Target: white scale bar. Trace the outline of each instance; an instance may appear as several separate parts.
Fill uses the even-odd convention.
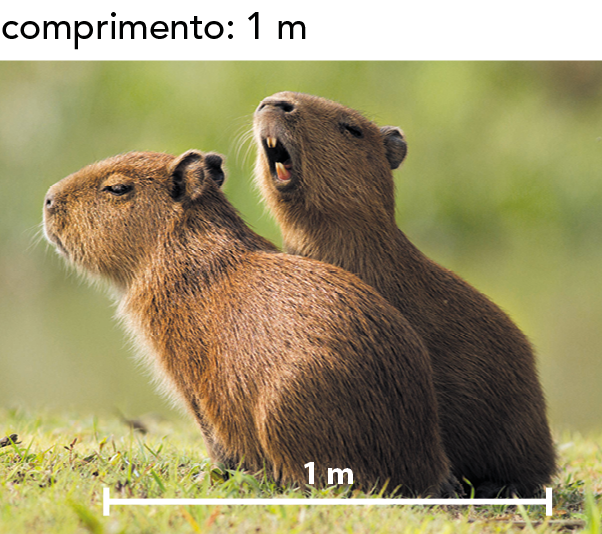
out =
[[[237,506],[388,506],[411,505],[471,506],[496,505],[546,505],[546,516],[552,516],[552,488],[546,488],[546,497],[539,499],[520,499],[516,498],[494,499],[399,499],[392,498],[386,499],[321,499],[251,498],[175,498],[171,499],[153,498],[131,498],[127,499],[119,498],[110,498],[110,489],[106,486],[103,490],[103,516],[109,516],[111,506],[167,506],[171,505],[190,506],[214,506],[218,505]]]

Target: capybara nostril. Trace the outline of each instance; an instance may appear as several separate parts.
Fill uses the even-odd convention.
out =
[[[53,194],[49,192],[46,196],[44,202],[44,206],[46,210],[52,211],[55,207],[55,203],[54,194]]]
[[[296,108],[293,102],[286,100],[263,100],[260,104],[257,109],[257,113],[261,111],[267,107],[272,107],[277,108],[281,110],[286,113],[292,112]]]

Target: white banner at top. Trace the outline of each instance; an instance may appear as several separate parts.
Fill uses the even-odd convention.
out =
[[[568,4],[539,0],[509,0],[503,2],[436,0],[351,2],[306,0],[290,2],[280,0],[199,2],[175,0],[171,2],[124,0],[118,2],[27,1],[4,3],[0,11],[0,60],[401,60],[602,60],[602,1],[576,0]]]

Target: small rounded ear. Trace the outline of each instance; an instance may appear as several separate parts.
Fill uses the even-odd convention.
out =
[[[389,126],[383,126],[380,130],[385,148],[387,159],[392,170],[398,168],[405,158],[407,154],[407,145],[402,130],[397,127]]]
[[[204,160],[204,167],[205,175],[210,178],[215,182],[217,186],[221,188],[225,181],[226,176],[223,167],[222,167],[224,159],[220,154],[214,153],[206,153]]]
[[[189,150],[176,158],[171,164],[169,168],[170,178],[170,194],[173,199],[177,201],[181,201],[187,198],[194,200],[200,196],[203,188],[204,176],[203,164],[204,156],[199,150]]]

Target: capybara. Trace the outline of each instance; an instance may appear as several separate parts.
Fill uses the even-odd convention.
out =
[[[248,228],[219,188],[224,176],[221,155],[190,150],[178,157],[161,153],[133,152],[92,164],[51,186],[44,201],[45,234],[68,261],[94,278],[106,279],[117,291],[118,312],[165,384],[196,418],[212,458],[232,468],[239,466],[254,472],[263,468],[278,482],[307,485],[309,472],[303,465],[314,461],[316,484],[326,483],[327,468],[352,469],[354,486],[367,490],[385,487],[403,495],[446,495],[453,491],[448,461],[441,443],[430,361],[422,342],[402,314],[368,285],[342,269],[314,260],[286,255]]]
[[[324,98],[292,92],[281,92],[263,100],[255,112],[254,129],[258,151],[256,177],[263,196],[281,228],[286,252],[327,262],[352,272],[375,288],[404,315],[424,341],[431,358],[444,446],[456,477],[470,481],[479,497],[488,497],[503,493],[514,493],[527,497],[539,492],[543,484],[549,483],[555,468],[555,453],[546,415],[545,401],[538,378],[533,350],[527,338],[498,306],[458,276],[426,257],[396,225],[392,169],[399,167],[407,152],[407,145],[400,128],[387,126],[380,128],[356,111]]]

